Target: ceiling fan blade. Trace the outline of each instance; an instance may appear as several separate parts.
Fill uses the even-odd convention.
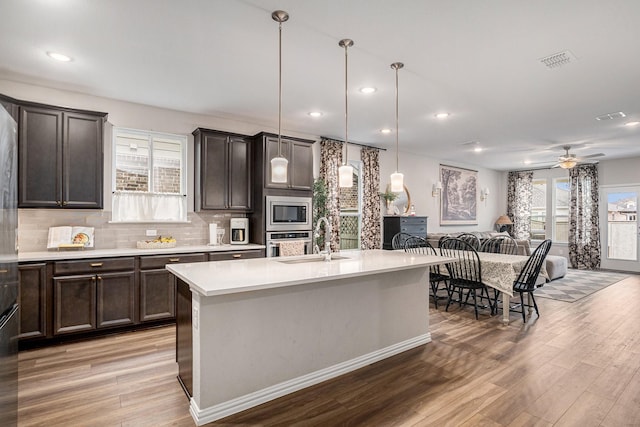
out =
[[[593,154],[584,156],[580,156],[579,159],[587,159],[599,157],[605,156],[605,154],[603,153],[595,153],[597,154]]]

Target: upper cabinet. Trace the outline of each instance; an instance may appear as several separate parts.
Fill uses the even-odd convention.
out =
[[[252,142],[251,137],[206,129],[198,128],[193,132],[195,145],[195,210],[223,210],[245,212],[252,210]]]
[[[12,98],[4,96],[5,95],[0,95],[0,103],[12,117],[17,123],[19,120],[19,110],[18,101]]]
[[[271,165],[270,160],[278,155],[278,136],[273,134],[261,133],[255,136],[256,140],[256,149],[260,149],[261,155],[257,157],[257,170],[262,170],[262,175],[263,183],[265,188],[301,190],[312,190],[313,184],[313,158],[312,145],[314,141],[281,136],[280,154],[288,160],[287,183],[275,183],[271,182]]]
[[[92,208],[99,209],[103,207],[103,129],[106,113],[73,110],[37,104],[20,104],[19,139],[19,208]]]

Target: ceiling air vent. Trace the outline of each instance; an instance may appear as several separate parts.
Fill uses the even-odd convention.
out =
[[[576,60],[576,58],[570,51],[566,50],[566,51],[559,52],[540,59],[540,62],[548,68],[551,69],[560,67],[565,65]]]
[[[609,113],[601,115],[596,117],[596,120],[600,121],[605,120],[609,120],[626,117],[626,114],[623,112],[612,112],[614,113]]]

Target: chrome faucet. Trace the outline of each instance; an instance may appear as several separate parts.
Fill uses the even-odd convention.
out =
[[[331,239],[332,231],[331,225],[329,221],[326,217],[320,217],[317,222],[314,233],[314,241],[320,236],[320,229],[321,223],[325,222],[325,249],[322,251],[319,250],[317,243],[314,243],[314,252],[322,255],[325,261],[331,261],[331,252],[330,243]]]

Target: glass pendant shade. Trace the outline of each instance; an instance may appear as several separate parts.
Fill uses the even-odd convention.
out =
[[[577,162],[572,160],[565,160],[559,164],[560,167],[564,169],[570,169],[576,166]]]
[[[392,192],[400,192],[404,191],[404,187],[403,180],[404,177],[403,174],[396,171],[395,173],[391,174],[390,179],[391,183],[390,188]]]
[[[271,181],[274,183],[287,183],[287,172],[288,160],[283,157],[275,157],[270,160],[271,166]]]
[[[351,188],[353,185],[353,167],[349,165],[344,165],[339,167],[338,171],[339,175],[339,187],[346,188]]]

